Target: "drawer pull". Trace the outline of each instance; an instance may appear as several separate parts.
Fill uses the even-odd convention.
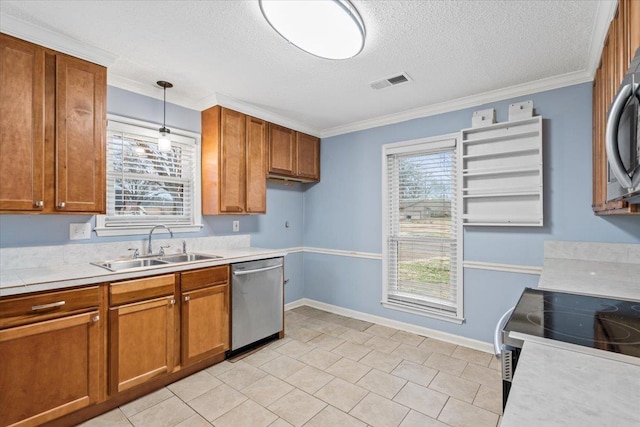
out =
[[[96,323],[100,320],[100,316],[98,315],[94,315],[96,316],[93,316],[91,320],[92,320],[92,322]]]
[[[169,305],[175,305],[176,302],[175,299],[170,299],[169,301]]]
[[[35,204],[36,207],[44,207],[44,201],[40,200],[38,201],[36,201]]]
[[[67,302],[63,301],[60,301],[56,302],[47,304],[32,306],[32,311],[36,311],[48,309],[55,308],[63,306]]]
[[[185,296],[184,299],[185,302],[188,302],[190,300],[190,296]]]
[[[59,203],[58,204],[58,208],[62,209],[66,207],[66,203],[65,202],[61,202]]]

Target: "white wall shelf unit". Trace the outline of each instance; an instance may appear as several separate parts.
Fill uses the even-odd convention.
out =
[[[461,151],[460,156],[462,176],[463,225],[472,226],[543,226],[543,166],[542,143],[542,116],[537,116],[520,120],[494,124],[484,127],[461,130]]]

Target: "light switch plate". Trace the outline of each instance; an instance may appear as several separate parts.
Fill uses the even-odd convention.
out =
[[[91,223],[70,223],[70,229],[69,236],[70,240],[82,240],[91,238]]]
[[[232,229],[233,227],[233,232],[238,232],[239,230],[239,222],[238,220],[234,220],[233,222]]]

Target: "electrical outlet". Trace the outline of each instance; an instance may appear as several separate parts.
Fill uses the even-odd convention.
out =
[[[240,221],[237,220],[233,221],[233,232],[239,232],[240,227],[239,226],[239,222]]]
[[[91,223],[71,223],[70,226],[69,236],[70,240],[82,240],[91,238]]]

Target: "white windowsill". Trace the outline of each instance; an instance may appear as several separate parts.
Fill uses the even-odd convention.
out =
[[[153,226],[122,226],[120,227],[95,227],[96,235],[101,237],[110,236],[122,236],[143,235],[147,235]],[[196,232],[200,231],[203,226],[202,224],[190,225],[175,225],[167,224],[173,233],[181,233]],[[158,235],[163,233],[168,234],[167,230],[159,229],[157,231]]]
[[[460,324],[464,323],[465,319],[461,317],[450,316],[426,309],[411,308],[403,305],[393,303],[386,301],[381,301],[382,306],[389,309],[405,312],[425,317],[436,318],[434,319],[442,320],[453,323]]]

